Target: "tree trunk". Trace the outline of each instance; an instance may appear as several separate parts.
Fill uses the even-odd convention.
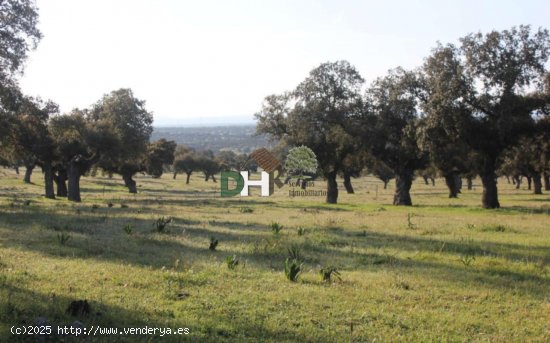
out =
[[[394,195],[393,205],[398,205],[411,206],[412,202],[410,194],[410,190],[412,185],[413,173],[407,171],[396,175],[396,187]]]
[[[348,173],[344,173],[344,186],[348,194],[354,194],[354,190],[351,181],[351,177]]]
[[[173,175],[173,179],[176,179],[177,173],[178,172],[174,172]]]
[[[435,178],[431,178],[432,184],[432,186],[435,186]]]
[[[129,192],[134,194],[137,193],[137,189],[135,180],[133,180],[132,175],[133,174],[123,174],[123,179],[126,187],[128,188]]]
[[[426,185],[429,185],[428,179],[429,181],[429,179],[427,175],[422,175],[423,178]]]
[[[543,174],[544,182],[544,188],[546,191],[550,191],[550,173],[545,173]]]
[[[482,200],[482,204],[483,208],[490,209],[499,208],[500,206],[498,199],[498,194],[497,183],[494,165],[495,165],[494,161],[486,161],[483,172],[481,175],[480,174],[483,187]]]
[[[505,176],[508,184],[512,183],[511,182],[510,177],[507,175]]]
[[[337,203],[338,193],[338,188],[336,180],[336,171],[334,171],[327,174],[327,190],[326,203],[330,203],[335,204]]]
[[[17,176],[18,175],[20,174],[19,170],[19,166],[15,166],[14,168]]]
[[[387,186],[389,182],[389,180],[383,180],[384,185],[384,189],[387,189]]]
[[[521,177],[519,175],[515,175],[514,177],[513,175],[513,179],[515,182],[515,188],[518,189],[520,188],[521,182]]]
[[[205,180],[207,183],[210,177],[209,174],[206,174],[205,172]]]
[[[70,161],[69,166],[67,170],[68,182],[68,193],[67,197],[69,201],[81,202],[80,189],[79,181],[81,176],[79,168],[77,166],[75,161]]]
[[[214,183],[217,183],[215,176],[215,174],[213,174],[212,173],[211,178]]]
[[[528,184],[528,190],[531,190],[532,188],[532,177],[530,176],[526,176]]]
[[[457,189],[457,193],[460,194],[461,194],[462,186],[462,181],[461,177],[457,174],[455,174],[455,182]]]
[[[456,174],[452,173],[450,174],[445,174],[444,177],[447,186],[449,190],[449,198],[458,198],[458,185],[456,181],[457,181]]]
[[[473,178],[471,177],[467,177],[467,188],[468,190],[472,190],[473,188]]]
[[[542,182],[541,175],[537,173],[536,173],[531,177],[533,178],[534,194],[543,194],[542,191]]]
[[[59,171],[57,175],[54,175],[54,180],[56,184],[57,188],[57,196],[62,197],[67,197],[68,194],[66,180],[67,182],[67,172],[64,170],[60,171]]]
[[[36,165],[27,165],[26,168],[24,177],[23,181],[26,183],[31,183],[31,177],[33,170],[35,166]]]
[[[187,177],[186,178],[186,184],[189,184],[190,182],[190,178],[192,173],[186,173]]]
[[[45,197],[49,199],[55,199],[55,194],[53,184],[53,179],[51,163],[52,162],[46,161],[43,166],[44,175],[45,187]]]

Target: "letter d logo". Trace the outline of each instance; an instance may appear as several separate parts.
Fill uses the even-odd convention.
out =
[[[243,190],[245,182],[244,178],[238,172],[229,171],[221,173],[221,197],[230,197],[234,196],[238,194]],[[229,189],[229,177],[235,180],[237,184],[235,189]]]

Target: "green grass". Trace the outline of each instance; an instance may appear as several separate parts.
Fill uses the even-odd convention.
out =
[[[535,196],[525,189],[517,190],[499,179],[502,210],[484,210],[479,207],[481,187],[477,182],[475,191],[464,190],[459,199],[449,199],[443,182],[439,180],[434,188],[416,180],[413,186],[413,207],[391,207],[393,189],[383,190],[382,183],[368,177],[353,181],[357,194],[349,195],[340,190],[339,205],[326,205],[323,198],[289,198],[286,187],[270,197],[220,198],[217,184],[203,182],[201,175],[193,176],[190,185],[166,175],[161,179],[137,178],[139,194],[127,194],[119,179],[83,178],[83,203],[75,204],[62,199],[44,200],[40,174],[33,175],[35,184],[25,185],[10,171],[0,168],[0,342],[27,341],[9,333],[12,325],[33,324],[37,317],[45,317],[51,324],[66,325],[78,320],[88,327],[189,327],[189,336],[146,336],[80,337],[73,341],[252,342],[446,342],[502,342],[550,342],[550,195]],[[284,277],[285,262],[291,251],[298,251],[304,268],[295,283]],[[70,301],[87,299],[92,309],[90,314],[72,318],[66,311]],[[341,277],[326,282],[318,275],[323,265],[336,267]],[[156,222],[160,218],[173,218],[165,230],[157,231]],[[234,269],[227,268],[226,257],[235,255],[240,261]],[[220,241],[215,251],[209,249],[211,236]],[[271,224],[275,222],[285,228],[273,235]],[[314,188],[322,189],[325,184],[318,180]],[[59,236],[71,238],[60,244]],[[131,227],[131,235],[122,228]]]

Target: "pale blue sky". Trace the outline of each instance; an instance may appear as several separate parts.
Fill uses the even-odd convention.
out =
[[[266,95],[292,89],[307,76],[308,72],[322,62],[346,59],[356,67],[368,82],[397,66],[412,68],[418,66],[437,42],[456,42],[458,38],[472,32],[506,29],[514,25],[529,24],[536,28],[550,26],[550,1],[312,1],[230,1],[108,0],[38,0],[40,24],[44,37],[37,50],[31,53],[21,84],[26,93],[52,99],[60,104],[63,112],[75,107],[88,107],[104,94],[120,87],[132,87],[137,97],[147,100],[147,108],[154,112],[155,125],[184,125],[202,120],[219,121],[221,117],[227,117],[227,123],[251,119]]]

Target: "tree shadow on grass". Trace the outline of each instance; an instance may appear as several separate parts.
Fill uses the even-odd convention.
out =
[[[527,294],[542,298],[550,288],[550,281],[546,278],[522,271],[513,271],[496,267],[492,268],[464,268],[442,263],[412,258],[398,258],[401,251],[413,256],[419,252],[439,253],[444,258],[458,259],[460,255],[483,257],[501,257],[516,262],[543,260],[548,263],[550,258],[545,247],[536,247],[501,243],[465,241],[448,241],[366,231],[363,239],[348,230],[326,230],[321,241],[312,236],[311,240],[295,241],[286,235],[277,236],[266,233],[270,230],[252,223],[247,227],[235,222],[221,222],[209,227],[200,226],[195,223],[177,223],[167,234],[154,233],[151,221],[139,218],[110,218],[88,214],[72,215],[52,213],[46,214],[39,209],[29,209],[0,214],[2,229],[13,231],[2,242],[3,246],[33,251],[52,257],[88,259],[156,268],[171,267],[177,259],[200,263],[217,258],[220,262],[227,255],[236,254],[248,264],[264,270],[282,269],[282,263],[288,255],[287,249],[293,242],[300,246],[310,263],[321,264],[334,260],[356,269],[383,270],[397,265],[403,274],[411,270],[424,270],[427,276],[459,283],[471,283],[473,287],[491,287],[509,290],[517,287]],[[208,250],[208,238],[213,235],[220,240],[220,251],[214,252]],[[347,250],[352,240],[357,248],[379,249],[374,253]],[[130,235],[125,234],[121,227],[129,221],[135,228],[135,232]],[[61,232],[72,236],[68,242],[62,243],[57,239]],[[394,257],[384,253],[383,249],[390,249],[397,252]],[[259,235],[254,232],[259,230],[265,233]],[[203,240],[204,248],[198,245]],[[221,232],[216,226],[225,228]]]
[[[119,291],[122,298],[129,299],[124,305],[107,304],[95,295],[89,297],[82,295],[72,298],[57,294],[45,294],[27,287],[4,280],[0,302],[0,326],[0,341],[5,342],[150,342],[256,342],[264,340],[286,342],[313,342],[303,335],[283,327],[278,330],[270,329],[250,318],[239,317],[231,320],[215,312],[211,314],[206,309],[203,318],[190,317],[185,310],[177,310],[190,300],[171,299],[160,308],[149,310],[142,309],[139,301],[134,301],[129,297],[124,297],[124,288]],[[63,334],[58,328],[70,327],[76,321],[80,322],[83,328],[90,330],[94,328],[117,328],[119,332],[126,328],[169,328],[173,330],[180,328],[189,328],[189,335],[179,334],[161,336],[159,333],[146,335],[140,334],[120,334],[102,335],[98,333],[78,336]],[[14,335],[9,331],[12,326],[28,326],[31,325],[51,325],[52,334],[43,336],[31,335]],[[66,312],[71,301],[87,299],[92,313],[73,316]],[[40,317],[46,319],[46,323],[36,321]],[[191,294],[190,297],[200,297],[200,294]],[[331,342],[327,339],[319,342]],[[175,307],[176,303],[183,304]]]

